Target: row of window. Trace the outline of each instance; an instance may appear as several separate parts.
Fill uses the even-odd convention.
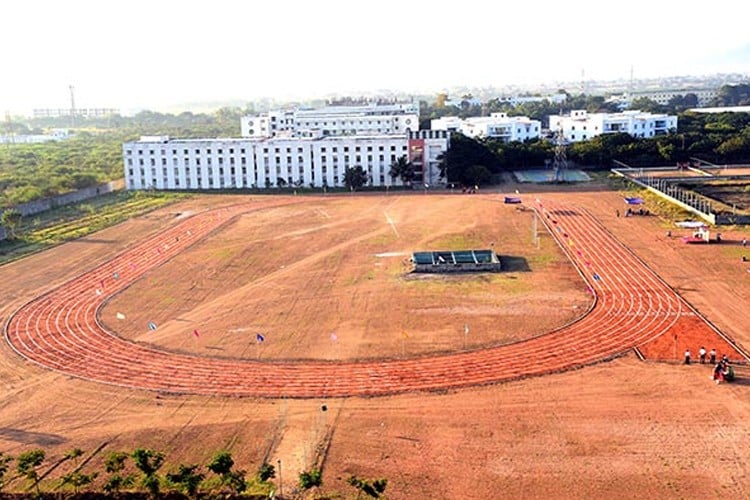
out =
[[[319,149],[319,153],[326,153],[328,148],[324,146]],[[343,146],[343,153],[350,152],[350,146]],[[200,155],[204,153],[200,149],[194,149],[195,155]],[[355,146],[353,151],[358,152],[362,151],[362,146]],[[156,151],[153,149],[148,149],[148,155],[155,155]],[[333,153],[338,153],[338,147],[335,146],[330,148]],[[145,150],[138,148],[137,155],[142,156]],[[370,152],[374,151],[374,146],[367,146],[366,151]],[[282,148],[276,147],[273,153],[280,154]],[[305,148],[297,147],[297,153],[304,153]],[[291,153],[293,148],[287,147],[284,149],[287,154]],[[133,150],[127,149],[125,155],[132,156]],[[377,151],[385,151],[385,146],[377,146]],[[206,155],[212,155],[212,148],[204,151]],[[396,145],[391,145],[389,151],[397,151]],[[162,156],[167,154],[167,151],[162,149],[158,151]],[[263,154],[269,154],[269,148],[263,148]],[[178,155],[178,149],[172,149],[172,155]],[[235,150],[231,147],[228,151],[230,155],[234,154]],[[218,149],[216,154],[220,155],[224,154],[222,149]],[[183,154],[186,155],[190,154],[188,149],[183,149]],[[246,154],[245,148],[241,148],[239,154]],[[407,148],[404,144],[401,151],[406,151]]]
[[[224,176],[226,171],[232,176],[236,175],[237,169],[233,166],[226,170],[224,167],[219,167],[215,170],[211,167],[207,167],[205,170],[209,176],[213,176],[215,171],[220,176]],[[173,174],[175,179],[181,177],[182,168],[178,167],[173,167]],[[184,169],[184,177],[190,177],[191,173],[191,167],[187,165]],[[334,174],[343,174],[343,171],[336,165],[332,166]],[[134,168],[128,167],[128,177],[133,178],[136,173]],[[199,166],[195,166],[195,174],[200,177],[204,170]],[[277,176],[282,176],[282,167],[276,164],[275,169]],[[300,164],[297,169],[299,176],[304,176],[304,167]],[[163,167],[161,172],[165,179],[168,177],[168,167]],[[141,177],[145,176],[146,170],[143,166],[137,170]],[[362,166],[367,172],[371,174],[373,170],[373,165]],[[286,164],[286,174],[292,176],[292,166]],[[329,171],[327,165],[322,165],[319,171],[325,174]],[[248,171],[246,165],[240,168],[242,175],[247,175]],[[267,164],[262,170],[268,175],[272,169]],[[256,166],[252,168],[256,178],[261,169]],[[152,176],[157,175],[157,169],[154,165],[150,170]],[[383,165],[375,165],[381,173],[385,171]],[[310,172],[313,178],[317,169],[310,170]],[[345,165],[344,170],[346,169],[347,165]]]

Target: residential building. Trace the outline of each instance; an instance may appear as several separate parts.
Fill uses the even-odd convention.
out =
[[[452,132],[460,132],[468,137],[479,138],[497,138],[506,142],[517,141],[524,141],[541,137],[541,122],[524,116],[509,116],[505,113],[493,113],[488,117],[474,117],[463,119],[453,116],[449,116],[431,120],[431,130],[444,130]]]
[[[552,133],[562,129],[563,136],[567,142],[576,142],[583,141],[602,134],[626,133],[639,138],[648,138],[669,133],[677,130],[677,116],[662,114],[654,114],[638,111],[626,111],[619,113],[589,113],[585,110],[574,110],[568,115],[550,115],[549,120],[549,128]]]

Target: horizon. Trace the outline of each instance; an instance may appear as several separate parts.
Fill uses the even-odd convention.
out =
[[[0,111],[27,115],[35,108],[71,108],[69,85],[73,85],[76,108],[115,108],[125,115],[138,110],[166,111],[193,103],[315,100],[337,96],[398,95],[429,95],[458,88],[553,87],[559,83],[622,81],[636,80],[750,73],[750,35],[744,29],[742,16],[725,16],[734,7],[729,0],[714,2],[710,13],[636,0],[617,16],[617,22],[590,22],[592,12],[598,12],[597,2],[580,1],[574,11],[559,3],[542,0],[532,12],[521,6],[482,6],[480,2],[466,5],[456,16],[422,0],[405,4],[384,0],[374,6],[327,0],[311,4],[290,0],[258,5],[236,5],[224,0],[213,1],[208,9],[195,2],[172,4],[136,1],[101,4],[77,0],[63,4],[45,0],[31,4],[15,1],[5,8],[6,14],[0,24],[0,43],[13,49],[3,54],[5,74],[14,76],[0,80]]]

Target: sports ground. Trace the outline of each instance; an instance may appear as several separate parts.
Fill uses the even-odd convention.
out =
[[[741,232],[724,231],[725,245],[696,248],[664,236],[664,220],[614,217],[620,195],[600,187],[598,191],[540,190],[523,195],[525,211],[502,203],[502,193],[301,197],[202,197],[1,268],[5,333],[0,443],[11,453],[43,441],[53,454],[71,448],[150,446],[182,460],[200,461],[219,448],[230,447],[249,471],[265,460],[280,460],[288,466],[290,492],[297,471],[322,464],[327,492],[343,492],[348,474],[389,478],[389,498],[489,498],[498,490],[534,497],[576,497],[648,495],[699,497],[747,492],[746,461],[740,449],[748,444],[746,384],[713,386],[708,367],[680,365],[683,351],[704,345],[743,363],[749,335],[743,324],[750,276],[739,262]],[[489,275],[415,276],[409,273],[408,255],[417,250],[454,250],[491,247],[513,265],[507,272]],[[724,457],[719,465],[702,459],[704,454]]]

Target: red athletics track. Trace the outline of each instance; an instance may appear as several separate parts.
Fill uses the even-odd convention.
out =
[[[717,333],[691,307],[601,225],[591,214],[571,206],[540,202],[540,216],[586,280],[597,299],[588,314],[575,323],[545,335],[508,345],[453,354],[358,362],[229,360],[170,353],[132,343],[106,330],[97,322],[97,312],[107,298],[130,285],[148,270],[163,263],[240,214],[259,208],[259,203],[237,206],[199,214],[128,250],[113,259],[26,304],[11,317],[5,327],[6,340],[19,355],[46,368],[91,381],[147,390],[206,395],[310,398],[319,397],[381,396],[413,391],[432,391],[474,386],[565,370],[607,360],[680,329],[705,329],[712,339]],[[727,343],[723,350],[736,360],[743,357]]]

